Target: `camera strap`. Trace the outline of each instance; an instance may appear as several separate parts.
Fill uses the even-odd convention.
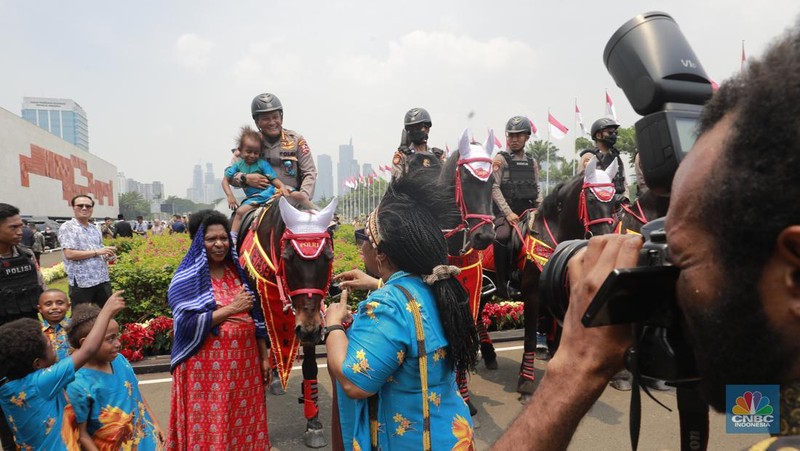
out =
[[[698,389],[696,382],[691,382],[690,385],[683,384],[676,387],[676,395],[678,407],[682,451],[707,450],[709,430],[708,403]],[[658,404],[670,411],[672,411],[653,396],[646,387],[641,384],[641,370],[639,366],[639,338],[641,334],[641,330],[638,326],[634,326],[634,335],[633,346],[627,350],[626,360],[627,366],[632,376],[632,387],[629,414],[629,422],[631,449],[636,451],[640,435],[641,419],[641,390],[645,390],[646,394]]]

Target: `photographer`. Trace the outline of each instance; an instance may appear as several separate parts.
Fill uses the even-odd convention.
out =
[[[672,263],[681,270],[675,289],[702,379],[701,389],[714,410],[725,410],[725,384],[780,384],[780,434],[785,437],[767,439],[762,447],[798,446],[800,431],[797,412],[800,407],[800,286],[800,205],[797,201],[797,175],[800,171],[800,44],[800,24],[796,26],[769,49],[761,61],[751,61],[745,71],[725,83],[706,106],[701,117],[698,139],[674,176],[666,225],[667,239]],[[548,365],[547,373],[527,407],[496,445],[495,449],[565,449],[582,417],[601,395],[610,377],[623,368],[623,355],[631,343],[630,326],[584,327],[580,318],[611,269],[636,266],[641,240],[635,237],[607,235],[590,239],[588,247],[569,261],[570,299],[560,349]]]

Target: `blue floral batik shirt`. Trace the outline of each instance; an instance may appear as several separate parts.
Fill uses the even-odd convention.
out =
[[[87,288],[95,286],[110,280],[107,262],[100,256],[79,260],[70,260],[65,257],[64,262],[69,281],[69,285],[82,288]],[[103,248],[101,232],[91,224],[85,226],[74,218],[60,226],[58,236],[59,242],[64,249],[81,250],[94,250]]]
[[[46,320],[42,318],[42,331],[48,339],[56,355],[58,361],[65,359],[69,354],[70,348],[66,328],[72,321],[68,318],[64,318],[59,323],[51,324]]]
[[[429,409],[432,449],[474,450],[472,421],[467,406],[458,392],[454,367],[448,355],[449,349],[431,287],[427,285],[418,277],[405,272],[396,272],[389,279],[384,287],[371,293],[369,297],[359,304],[352,326],[347,333],[349,341],[347,354],[343,364],[343,374],[360,389],[377,395],[377,449],[392,450],[423,450],[423,404],[427,404]],[[357,451],[371,449],[369,406],[369,399],[350,399],[341,388],[337,387],[340,419],[345,449]],[[423,401],[419,354],[413,310],[418,305],[420,312],[426,353],[423,357],[427,367],[427,395]],[[412,296],[413,306],[397,285],[403,286]]]

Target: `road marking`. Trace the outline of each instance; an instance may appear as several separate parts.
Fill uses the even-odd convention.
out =
[[[139,385],[146,385],[164,383],[168,383],[172,382],[172,378],[162,378],[160,379],[156,379],[139,381]],[[503,352],[519,350],[524,349],[524,346],[520,345],[521,346],[512,346],[499,348],[495,348],[495,352]],[[302,370],[302,365],[292,366],[292,370]],[[327,368],[328,364],[324,363],[318,365],[318,368]]]

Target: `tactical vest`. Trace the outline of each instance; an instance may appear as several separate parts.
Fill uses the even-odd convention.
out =
[[[0,259],[0,318],[7,317],[16,317],[29,314],[35,314],[39,296],[42,290],[39,284],[36,265],[30,252],[18,247],[19,255],[15,257]]]
[[[505,158],[507,165],[508,177],[501,180],[500,190],[504,198],[513,212],[518,215],[530,208],[535,207],[539,192],[538,182],[536,178],[535,168],[533,159],[529,156],[522,160],[514,160],[509,152],[499,152]]]

